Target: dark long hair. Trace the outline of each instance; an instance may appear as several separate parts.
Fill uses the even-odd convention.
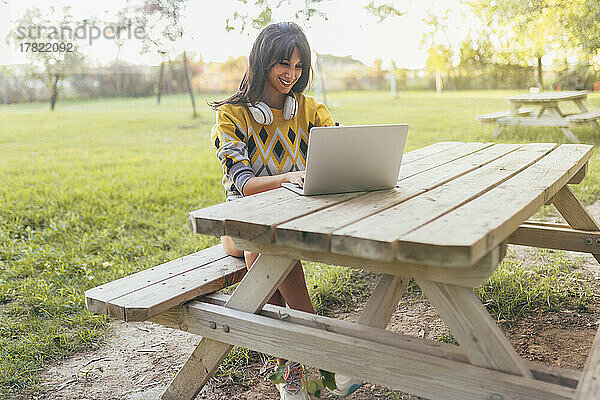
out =
[[[302,29],[296,24],[292,22],[282,22],[269,25],[261,31],[253,45],[249,58],[249,65],[235,94],[226,99],[208,104],[215,110],[223,104],[236,104],[257,103],[261,99],[269,71],[274,65],[282,60],[289,60],[295,48],[299,51],[302,64],[302,74],[291,90],[295,93],[302,93],[310,82],[312,72],[310,47]]]

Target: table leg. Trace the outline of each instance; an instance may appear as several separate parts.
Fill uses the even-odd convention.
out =
[[[542,106],[541,108],[536,115],[536,118],[540,118],[543,114],[546,109],[546,107]]]
[[[581,99],[577,99],[573,101],[575,102],[575,103],[582,112],[588,112],[588,110]],[[600,124],[595,120],[590,121],[590,122],[596,129],[600,131]]]
[[[581,99],[578,99],[574,100],[575,103],[582,112],[588,112],[588,110],[583,103]]]
[[[565,185],[561,190],[559,190],[552,200],[552,202],[557,209],[571,227],[575,229],[594,231],[600,231],[600,225],[588,212],[580,201],[576,197],[571,190],[569,186]],[[592,254],[597,259],[600,263],[600,254]]]
[[[286,257],[261,254],[240,283],[226,304],[226,307],[253,313],[259,312],[271,297],[279,285],[285,278],[296,263],[297,259]],[[161,397],[162,400],[193,400],[213,374],[231,349],[231,345],[203,337],[198,345]]]
[[[504,125],[502,125],[497,127],[496,128],[492,134],[492,138],[496,138],[497,137],[501,134],[504,129]]]
[[[575,136],[573,132],[567,127],[560,127],[561,130],[567,139],[574,143],[580,143],[579,139]],[[559,110],[557,106],[556,107],[548,108],[549,111],[558,119],[562,120],[565,118],[564,117],[561,111]]]
[[[495,322],[489,315],[473,291],[469,288],[423,280],[416,280],[419,285],[440,316],[448,326],[470,361],[474,365],[506,372],[527,377],[532,377],[531,372],[523,360],[516,352]]]
[[[385,329],[398,304],[400,298],[407,286],[409,279],[405,277],[396,275],[383,274],[374,290],[357,322],[358,324]]]

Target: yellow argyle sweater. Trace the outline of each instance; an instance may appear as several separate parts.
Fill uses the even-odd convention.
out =
[[[329,126],[334,124],[333,118],[325,106],[312,97],[297,93],[298,109],[295,117],[290,120],[285,120],[281,110],[271,108],[274,117],[272,125],[262,125],[257,123],[245,106],[225,104],[216,111],[216,123],[211,130],[211,139],[218,158],[222,165],[224,174],[222,182],[228,199],[241,197],[244,184],[252,177],[274,175],[305,169],[309,133],[312,126]]]

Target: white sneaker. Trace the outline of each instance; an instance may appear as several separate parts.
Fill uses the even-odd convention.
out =
[[[336,390],[329,390],[330,394],[336,397],[346,397],[353,393],[365,384],[362,381],[356,378],[346,376],[339,374],[335,374]]]
[[[310,400],[303,388],[305,386],[304,369],[302,365],[298,363],[290,363],[285,369],[283,375],[284,383],[277,384],[277,387],[280,393],[280,400]]]

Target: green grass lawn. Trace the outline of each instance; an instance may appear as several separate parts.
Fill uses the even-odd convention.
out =
[[[35,390],[37,373],[47,362],[68,355],[105,335],[108,319],[85,312],[83,293],[86,289],[217,243],[216,238],[190,234],[187,224],[187,212],[223,201],[220,166],[209,143],[209,132],[215,116],[205,103],[218,97],[200,96],[200,118],[192,121],[189,99],[183,96],[164,97],[158,107],[153,98],[106,100],[79,102],[61,101],[54,112],[49,112],[47,103],[0,106],[0,273],[0,398],[22,394]],[[431,92],[403,92],[398,99],[390,99],[388,92],[345,92],[328,94],[329,107],[336,120],[345,125],[376,123],[408,122],[410,126],[408,149],[412,150],[441,140],[490,141],[492,127],[480,125],[474,118],[476,114],[502,110],[508,107],[503,98],[516,92],[469,91],[445,93],[439,96]],[[313,299],[322,310],[325,302],[347,297],[354,283],[348,274],[323,270],[310,264],[307,272]],[[566,142],[559,129],[543,129],[507,128],[499,142]],[[588,177],[574,190],[588,204],[600,195],[599,155],[591,159]],[[590,126],[573,129],[582,142],[596,144],[600,137]],[[589,108],[600,108],[600,95],[591,94]]]

